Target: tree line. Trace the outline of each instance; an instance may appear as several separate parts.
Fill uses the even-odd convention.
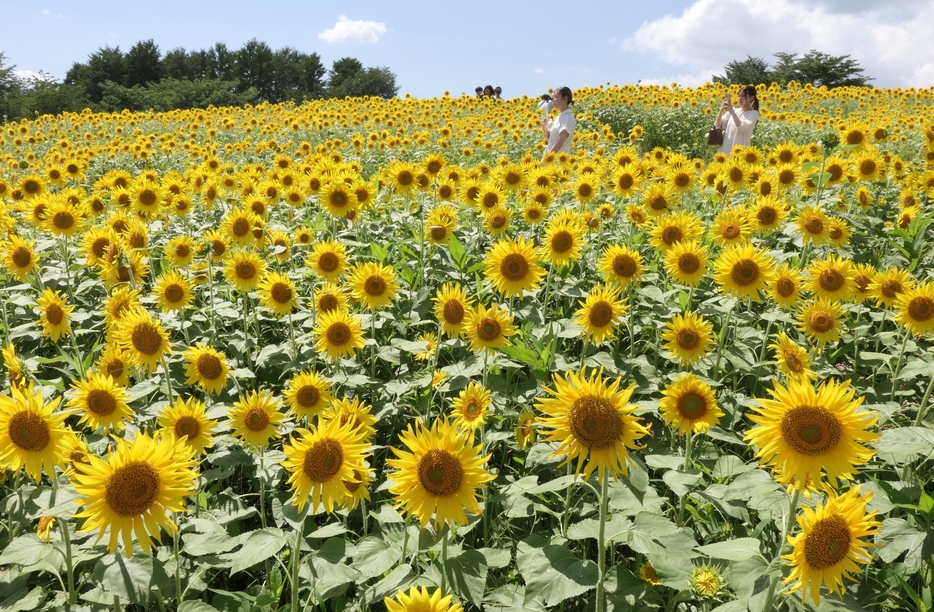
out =
[[[863,75],[864,69],[848,55],[835,56],[812,50],[802,55],[781,52],[774,55],[778,59],[771,68],[765,59],[749,56],[744,60],[734,60],[724,67],[724,75],[714,76],[714,81],[728,85],[737,84],[741,85],[777,83],[784,86],[793,81],[803,85],[810,84],[816,87],[826,86],[828,89],[845,86],[868,86],[872,78]]]
[[[267,43],[252,39],[235,51],[220,42],[208,49],[190,50],[179,47],[162,54],[154,40],[138,41],[125,53],[118,47],[103,46],[89,56],[85,62],[74,62],[61,83],[42,72],[37,77],[23,78],[16,75],[14,66],[6,66],[4,55],[0,52],[0,115],[10,121],[39,114],[52,114],[89,108],[100,111],[147,110],[165,111],[180,108],[202,108],[209,105],[228,106],[266,101],[274,103],[292,101],[297,103],[322,97],[373,96],[389,98],[397,95],[396,75],[385,67],[365,67],[358,59],[347,57],[336,60],[328,71],[317,53],[305,53],[287,46],[274,51]]]

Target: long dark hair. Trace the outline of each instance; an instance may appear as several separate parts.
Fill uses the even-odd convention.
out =
[[[752,108],[757,111],[759,110],[759,103],[755,87],[751,85],[747,85],[742,88],[739,93],[744,94],[748,97],[752,99],[753,103]]]

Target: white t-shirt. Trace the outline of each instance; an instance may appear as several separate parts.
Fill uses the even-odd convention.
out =
[[[759,118],[759,114],[757,110],[751,109],[744,112],[738,112],[737,115],[740,120],[740,126],[736,125],[732,115],[728,113],[722,118],[725,123],[723,142],[718,150],[729,155],[735,145],[749,146],[754,128]]]
[[[558,142],[559,136],[562,131],[566,132],[568,135],[561,148],[554,152],[563,152],[570,153],[574,132],[576,125],[576,120],[570,110],[566,109],[555,119],[549,122],[550,126],[549,136],[546,151],[551,151],[553,146]]]

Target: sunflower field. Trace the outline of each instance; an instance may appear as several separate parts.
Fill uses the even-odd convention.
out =
[[[578,91],[573,154],[544,155],[536,99],[351,99],[157,113],[67,114],[0,126],[0,274],[3,380],[0,396],[0,610],[181,610],[598,611],[931,610],[934,585],[934,401],[934,131],[932,90],[764,88],[753,146],[718,155],[702,143],[726,89],[609,86]]]

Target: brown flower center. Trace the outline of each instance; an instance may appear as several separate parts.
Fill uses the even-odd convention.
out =
[[[617,180],[617,184],[621,190],[627,190],[631,188],[634,184],[634,178],[631,174],[627,173],[622,173]]]
[[[254,432],[261,432],[269,425],[269,416],[266,411],[259,407],[251,407],[244,416],[244,424],[247,429]]]
[[[701,340],[700,334],[694,328],[686,328],[678,331],[676,338],[676,343],[678,347],[684,350],[693,350],[698,346]]]
[[[794,280],[788,277],[781,277],[776,283],[776,291],[782,298],[788,298],[795,293],[796,287]]]
[[[568,412],[569,429],[578,441],[589,449],[604,449],[612,446],[618,441],[623,430],[624,424],[621,417],[616,409],[610,402],[603,398],[594,396],[585,396],[575,400]]]
[[[757,219],[761,225],[768,226],[775,222],[777,216],[777,212],[773,207],[763,206],[757,212]]]
[[[329,438],[324,438],[315,442],[306,450],[303,465],[303,472],[312,482],[323,483],[328,481],[341,470],[344,460],[343,448],[339,441]]]
[[[217,356],[210,353],[203,353],[198,357],[197,364],[197,370],[200,377],[209,380],[217,380],[223,373],[223,365],[221,361]]]
[[[289,303],[292,299],[293,295],[293,290],[287,283],[277,282],[272,286],[270,293],[273,299],[276,303],[284,305]]]
[[[818,521],[814,524],[810,533],[806,536],[804,546],[804,553],[807,564],[815,570],[823,570],[834,566],[841,562],[847,557],[850,547],[852,536],[846,519],[838,515],[834,515]]]
[[[898,294],[904,291],[902,284],[897,280],[892,279],[884,282],[881,288],[881,292],[888,298],[892,299],[896,298]]]
[[[649,206],[654,210],[659,211],[667,209],[668,207],[667,199],[663,195],[657,194],[653,194],[649,199]]]
[[[860,173],[864,176],[869,176],[873,175],[876,171],[877,165],[875,161],[871,159],[864,159],[859,165]]]
[[[437,241],[444,241],[447,237],[447,229],[443,226],[434,226],[430,228],[430,233],[432,240]]]
[[[698,271],[700,267],[700,261],[696,254],[688,252],[679,255],[677,264],[680,271],[686,274],[692,274]]]
[[[75,219],[71,212],[67,211],[58,211],[53,217],[53,223],[55,227],[61,230],[68,230],[74,225]]]
[[[40,415],[25,411],[20,411],[13,415],[9,422],[8,433],[13,444],[23,450],[30,452],[39,452],[45,449],[51,440],[48,424]]]
[[[630,278],[636,273],[637,267],[637,263],[635,259],[629,255],[625,254],[614,256],[612,264],[613,270],[616,275],[622,278]]]
[[[738,238],[741,234],[741,229],[739,225],[733,222],[729,222],[724,225],[721,231],[722,237],[726,239],[734,239]]]
[[[804,366],[795,348],[784,349],[783,356],[785,364],[789,371],[795,374],[801,374],[804,370]]]
[[[561,230],[554,235],[551,240],[551,246],[553,251],[559,254],[563,254],[571,250],[574,244],[574,240],[572,234],[565,230]]]
[[[388,287],[386,280],[380,275],[370,275],[364,283],[364,289],[367,294],[372,297],[379,297],[385,294]]]
[[[681,241],[683,238],[683,233],[681,229],[675,226],[670,226],[663,229],[661,236],[664,243],[670,246],[677,242]]]
[[[58,304],[52,303],[47,306],[45,310],[45,317],[49,324],[55,326],[62,323],[65,314],[63,309]]]
[[[338,298],[333,295],[329,294],[325,294],[320,297],[318,301],[318,308],[323,312],[329,312],[337,309],[339,305]]]
[[[251,231],[252,227],[249,221],[245,218],[240,217],[235,220],[232,224],[232,232],[235,236],[240,237],[244,237]]]
[[[329,200],[332,206],[337,208],[341,208],[347,205],[348,201],[347,195],[342,191],[338,190],[330,194]]]
[[[145,189],[140,192],[138,199],[141,204],[145,206],[151,206],[157,203],[157,199],[156,195],[154,191],[150,189]]]
[[[591,326],[599,328],[606,327],[612,323],[615,313],[612,305],[604,300],[600,300],[592,305],[588,313],[588,319]]]
[[[27,268],[32,262],[32,252],[27,247],[21,246],[17,246],[10,255],[15,265],[19,268]]]
[[[910,318],[915,321],[920,322],[928,321],[934,314],[934,300],[925,296],[919,296],[912,299],[909,303],[907,311]]]
[[[422,486],[429,494],[438,497],[445,497],[456,494],[460,490],[464,476],[464,470],[459,460],[449,452],[445,450],[431,449],[420,460],[418,466],[419,479]]]
[[[176,436],[180,438],[186,436],[189,442],[190,441],[199,436],[201,429],[200,424],[197,419],[191,416],[183,416],[176,421],[174,428]]]
[[[464,417],[468,421],[472,421],[478,418],[482,412],[482,407],[478,399],[472,398],[463,404],[461,411]]]
[[[337,270],[340,264],[340,259],[335,253],[323,253],[318,259],[318,267],[325,273],[331,273]]]
[[[779,172],[778,179],[781,184],[788,186],[794,183],[795,179],[795,172],[790,169],[786,169]]]
[[[296,401],[300,406],[306,409],[314,408],[321,401],[321,393],[317,387],[309,384],[310,385],[305,385],[298,389],[295,395]]]
[[[346,324],[342,322],[331,323],[327,330],[326,335],[329,344],[336,346],[343,346],[351,341],[352,333],[350,327]]]
[[[477,326],[477,335],[484,341],[491,342],[500,338],[501,332],[501,327],[499,322],[493,317],[486,317],[481,320]]]
[[[821,310],[816,310],[811,315],[809,319],[810,328],[817,333],[825,333],[831,331],[834,326],[834,319],[831,313]]]
[[[248,281],[254,278],[256,274],[256,267],[251,261],[242,261],[237,264],[235,269],[237,277],[242,280]]]
[[[96,389],[89,392],[87,398],[86,403],[88,410],[99,416],[107,416],[113,413],[117,408],[117,400],[110,392],[100,389]]]
[[[184,288],[175,282],[166,286],[164,290],[164,295],[167,302],[171,304],[176,304],[182,302],[185,296]]]
[[[822,271],[819,277],[819,282],[820,286],[824,291],[832,293],[839,291],[844,287],[845,281],[844,275],[838,270],[830,268]]]
[[[809,456],[816,456],[833,450],[841,440],[842,434],[841,424],[834,414],[824,408],[805,406],[799,406],[787,412],[781,422],[781,431],[784,441],[797,452]]]
[[[445,302],[443,309],[443,317],[446,322],[451,325],[460,325],[464,319],[465,313],[464,306],[459,300],[453,299]]]
[[[754,261],[749,259],[743,259],[733,265],[731,272],[732,281],[737,285],[742,286],[748,286],[753,284],[758,280],[760,272],[758,264]]]
[[[131,336],[131,340],[134,347],[139,353],[149,356],[156,355],[162,347],[163,339],[158,329],[152,324],[145,322],[141,322],[134,326]]]
[[[160,478],[157,469],[146,461],[134,461],[116,469],[106,487],[105,497],[108,505],[115,513],[122,517],[138,516],[146,512],[155,501],[160,491]]]
[[[514,282],[521,281],[526,278],[530,268],[528,260],[522,255],[518,253],[512,253],[503,258],[500,267],[500,273],[505,279]]]
[[[806,218],[804,225],[805,229],[811,234],[818,235],[822,233],[824,228],[824,224],[822,220],[817,216],[810,216]]]
[[[706,415],[707,411],[707,402],[705,396],[693,391],[689,391],[678,398],[677,405],[678,412],[684,419],[693,420],[699,419]]]

